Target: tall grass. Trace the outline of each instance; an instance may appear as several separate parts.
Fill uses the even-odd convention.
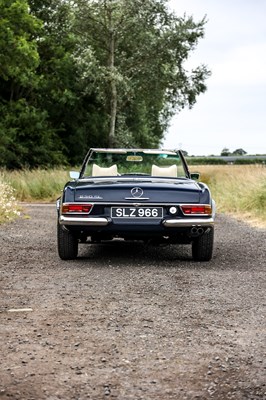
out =
[[[200,180],[208,184],[211,190],[213,196],[216,201],[218,212],[230,213],[246,220],[258,221],[262,226],[266,226],[266,167],[262,165],[200,165],[198,166],[190,166],[191,172],[200,172],[201,175]],[[44,170],[38,169],[33,171],[26,170],[9,172],[7,171],[0,171],[2,181],[10,185],[15,191],[17,201],[54,201],[60,194],[65,184],[69,179],[68,171],[61,169]]]
[[[59,197],[64,185],[69,179],[68,171],[61,169],[51,169],[47,170],[38,169],[34,170],[10,171],[1,171],[2,179],[14,188],[16,193],[16,197],[18,201],[54,201],[58,197]]]
[[[231,165],[219,166],[204,165],[196,167],[191,167],[191,171],[200,172],[201,176],[200,180],[208,184],[211,190],[213,198],[216,200],[218,212],[230,213],[244,219],[248,218],[249,221],[257,222],[261,225],[266,225],[266,167],[263,165]]]

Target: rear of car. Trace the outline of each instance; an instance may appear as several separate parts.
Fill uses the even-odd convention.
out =
[[[59,256],[63,259],[73,259],[77,257],[79,242],[91,244],[117,239],[132,240],[141,240],[145,242],[180,244],[191,244],[193,259],[199,261],[208,261],[212,258],[214,229],[214,202],[206,185],[193,180],[182,153],[178,151],[166,151],[150,149],[91,149],[86,156],[80,172],[74,176],[74,179],[66,184],[62,196],[58,201],[58,246]]]

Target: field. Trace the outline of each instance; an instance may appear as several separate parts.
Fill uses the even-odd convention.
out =
[[[201,175],[200,180],[208,184],[211,190],[213,197],[216,201],[218,212],[224,212],[257,226],[266,226],[266,167],[263,165],[226,165],[222,166],[214,165],[203,165],[196,167],[191,167],[191,172],[200,172]]]
[[[244,219],[253,224],[260,226],[266,226],[266,169],[264,165],[201,165],[199,166],[191,166],[191,172],[200,172],[201,175],[200,180],[208,184],[216,201],[218,212],[228,213],[240,219]],[[17,202],[51,202],[56,200],[60,195],[62,189],[65,183],[68,179],[68,171],[61,169],[43,170],[39,169],[32,171],[27,170],[10,172],[3,170],[0,173],[0,184],[7,185],[14,189],[14,195]],[[3,219],[3,204],[0,202],[0,220]],[[13,204],[15,202],[12,195]]]

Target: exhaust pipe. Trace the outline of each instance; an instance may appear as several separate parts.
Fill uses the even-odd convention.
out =
[[[204,229],[202,227],[198,227],[194,226],[195,227],[192,227],[190,231],[190,235],[193,237],[197,237],[203,234],[204,233]]]

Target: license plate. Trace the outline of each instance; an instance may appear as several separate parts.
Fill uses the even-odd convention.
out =
[[[163,216],[163,208],[161,207],[112,207],[111,212],[112,219],[113,218],[162,218]]]

